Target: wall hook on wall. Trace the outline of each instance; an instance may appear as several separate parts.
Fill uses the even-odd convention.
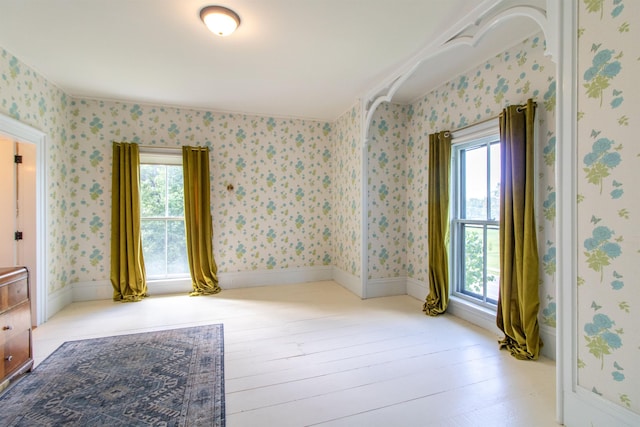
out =
[[[226,188],[227,188],[227,190],[231,192],[232,190],[233,192],[234,188],[233,184],[228,184]]]

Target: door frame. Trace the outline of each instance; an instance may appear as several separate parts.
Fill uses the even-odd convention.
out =
[[[35,144],[36,148],[36,258],[37,282],[35,287],[36,293],[36,324],[40,325],[48,319],[47,310],[49,274],[48,269],[49,264],[46,250],[47,244],[47,230],[46,211],[48,204],[46,162],[47,134],[10,117],[0,114],[0,133],[19,142]]]

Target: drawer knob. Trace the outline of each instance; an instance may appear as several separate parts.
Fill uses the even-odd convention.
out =
[[[11,362],[13,358],[13,356],[11,355],[7,356],[5,358],[6,361]]]
[[[13,330],[13,326],[11,325],[7,325],[3,327],[3,330]]]

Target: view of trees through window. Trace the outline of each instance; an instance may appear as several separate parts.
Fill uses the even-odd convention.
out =
[[[452,200],[452,245],[453,275],[455,293],[474,299],[483,304],[495,305],[498,299],[500,266],[499,255],[500,149],[498,136],[494,136],[454,146],[454,192]]]
[[[142,164],[140,170],[141,227],[142,231],[143,252],[147,278],[152,279],[180,277],[189,276],[189,270],[186,251],[186,241],[184,217],[184,205],[183,174],[182,165]]]
[[[483,297],[484,293],[485,273],[486,275],[486,297],[488,302],[496,303],[499,289],[498,285],[499,273],[499,230],[496,228],[486,228],[486,240],[484,234],[485,228],[470,226],[464,228],[464,292],[475,296],[479,298]],[[486,241],[486,256],[485,253],[485,239]]]

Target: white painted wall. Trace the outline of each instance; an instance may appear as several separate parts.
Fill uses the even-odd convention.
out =
[[[15,231],[15,214],[14,203],[15,199],[14,174],[14,143],[11,139],[0,137],[0,238],[0,266],[14,266],[16,261],[15,246],[13,238],[13,234]]]
[[[17,142],[10,138],[0,136],[0,266],[26,266],[30,273],[30,290],[32,305],[32,324],[36,325],[36,310],[37,256],[36,243],[37,239],[36,224],[36,145],[31,143]],[[23,240],[17,242],[14,237],[15,231],[23,231]],[[17,166],[13,160],[16,154],[22,155],[22,163]]]

